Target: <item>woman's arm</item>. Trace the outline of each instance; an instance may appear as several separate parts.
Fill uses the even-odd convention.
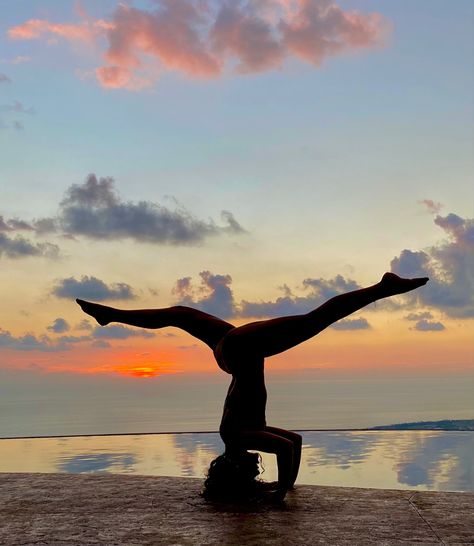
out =
[[[280,499],[283,499],[288,489],[291,488],[294,482],[294,463],[295,455],[293,442],[286,438],[268,431],[239,431],[237,442],[240,448],[266,452],[275,454],[277,458],[278,474],[278,484],[276,496]]]

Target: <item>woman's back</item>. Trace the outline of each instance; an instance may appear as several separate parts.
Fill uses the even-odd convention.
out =
[[[220,431],[223,435],[239,433],[239,431],[252,430],[264,430],[266,425],[265,414],[267,394],[265,386],[264,375],[264,360],[254,358],[250,363],[247,358],[244,364],[232,365],[233,378],[226,397]]]

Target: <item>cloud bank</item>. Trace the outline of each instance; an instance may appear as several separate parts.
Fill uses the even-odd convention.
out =
[[[414,329],[420,331],[441,331],[445,330],[445,327],[441,322],[435,321],[420,320],[415,324]]]
[[[458,318],[474,318],[474,220],[462,218],[455,214],[451,213],[446,216],[437,215],[433,222],[445,232],[446,240],[426,250],[416,251],[405,249],[396,257],[391,262],[392,271],[402,276],[430,276],[430,282],[421,290],[414,292],[409,298],[421,305],[439,309],[451,317]]]
[[[59,246],[49,243],[32,243],[21,235],[11,236],[16,232],[28,232],[40,236],[55,234],[66,236],[72,239],[79,236],[90,239],[107,241],[129,239],[139,242],[166,245],[197,245],[203,243],[207,238],[222,235],[238,235],[246,232],[229,210],[221,211],[222,224],[218,225],[212,220],[201,220],[183,207],[177,206],[174,210],[152,201],[124,201],[116,190],[114,179],[110,177],[97,178],[95,174],[90,174],[82,184],[73,184],[66,191],[64,199],[60,202],[58,212],[55,216],[37,219],[30,222],[17,218],[6,219],[0,215],[0,256],[4,255],[11,258],[30,256],[56,257],[59,253]]]
[[[21,336],[14,336],[8,331],[0,328],[0,349],[7,349],[15,351],[34,351],[50,353],[53,352],[63,352],[68,351],[78,344],[86,342],[97,348],[107,348],[111,346],[107,341],[118,340],[125,340],[138,337],[146,339],[156,337],[155,333],[147,330],[136,328],[130,328],[120,325],[114,325],[105,327],[95,327],[92,332],[88,335],[75,336],[71,335],[53,335],[52,337],[43,334],[38,336],[28,333]],[[54,334],[58,334],[68,331],[69,327],[65,320],[59,318],[47,329]]]
[[[433,321],[433,315],[429,312],[422,312],[418,313],[410,313],[404,318],[409,321],[415,321],[414,330],[423,331],[441,331],[445,330],[445,325],[438,321]]]
[[[239,234],[245,231],[229,211],[222,211],[223,226],[217,226],[214,222],[201,220],[197,218],[184,208],[170,209],[158,203],[148,201],[128,202],[121,200],[112,177],[97,178],[95,174],[90,174],[83,184],[75,184],[69,187],[63,200],[60,204],[58,215],[51,218],[45,218],[35,221],[34,226],[39,233],[59,231],[71,236],[81,236],[98,240],[117,240],[128,238],[142,242],[177,245],[198,244],[208,237],[224,233]]]
[[[68,350],[65,344],[60,342],[58,343],[53,342],[48,336],[44,335],[38,337],[29,333],[22,336],[16,337],[9,332],[0,328],[0,348],[9,349],[19,351],[35,351],[50,352]]]
[[[201,280],[200,287],[194,288],[191,277],[187,277],[178,279],[173,290],[174,295],[178,298],[178,304],[198,308],[203,311],[222,318],[229,318],[237,315],[237,311],[235,305],[233,293],[230,287],[232,280],[231,275],[217,275],[213,274],[209,271],[201,271],[200,276]]]
[[[113,326],[101,327],[96,327],[92,333],[92,337],[96,339],[121,340],[128,339],[134,337],[151,338],[155,337],[156,334],[150,331],[134,328],[130,328],[120,325],[111,325]]]
[[[47,329],[50,331],[54,333],[62,333],[66,332],[70,330],[70,326],[69,325],[65,319],[59,317],[54,320],[53,324],[50,325]]]
[[[28,257],[34,257],[57,258],[59,254],[59,248],[57,245],[50,243],[33,243],[21,236],[11,237],[2,232],[0,227],[0,257],[4,256],[10,258],[16,259]],[[0,216],[0,223],[2,220]]]
[[[247,318],[262,318],[284,316],[305,313],[317,307],[333,296],[359,288],[358,284],[339,275],[331,279],[305,279],[302,284],[304,295],[294,295],[286,285],[282,288],[284,295],[273,301],[263,301],[251,302],[244,300],[239,303],[236,302],[231,288],[232,280],[230,275],[217,275],[205,270],[200,275],[200,282],[198,286],[194,285],[190,276],[178,280],[172,292],[177,298],[177,304],[190,306],[222,318],[242,317]],[[370,327],[365,319],[355,319],[341,324],[338,329],[358,329]]]
[[[365,318],[357,318],[353,319],[343,319],[333,324],[331,327],[336,330],[342,331],[361,330],[370,329],[370,325]]]
[[[416,251],[405,249],[391,261],[391,270],[404,277],[430,277],[430,282],[423,288],[401,297],[405,305],[435,309],[452,318],[465,319],[474,318],[474,220],[451,213],[445,216],[436,215],[433,222],[443,230],[446,237],[442,242],[428,249]],[[216,275],[207,270],[200,273],[200,283],[195,286],[190,276],[178,280],[173,291],[178,304],[188,305],[223,318],[243,317],[260,318],[283,316],[305,313],[317,307],[333,296],[360,288],[357,282],[338,275],[331,279],[306,279],[302,281],[302,293],[295,294],[286,284],[281,289],[284,294],[272,301],[236,301],[231,287],[232,279],[230,275]],[[420,331],[444,331],[444,323],[434,320],[430,311],[412,312],[404,318],[415,323],[413,329]],[[332,327],[337,330],[360,329],[371,328],[363,317],[341,321]],[[442,207],[438,204],[426,199],[424,203],[433,214]],[[391,302],[390,307],[380,306],[384,308],[400,309],[400,304]]]
[[[103,281],[93,276],[82,276],[80,280],[76,280],[74,277],[58,280],[51,293],[59,298],[70,299],[83,299],[95,301],[118,300],[130,300],[136,297],[131,286],[125,283],[116,283],[109,286]]]
[[[139,89],[152,84],[162,71],[175,71],[194,78],[217,78],[229,71],[242,74],[258,73],[281,68],[286,60],[297,59],[318,67],[329,58],[349,52],[377,47],[382,43],[388,25],[379,14],[344,10],[331,0],[176,0],[156,0],[154,9],[144,9],[121,3],[117,5],[110,20],[92,19],[84,13],[79,23],[58,23],[42,19],[31,19],[8,29],[9,38],[18,40],[50,39],[96,44],[105,48],[102,54],[104,64],[96,68],[95,74],[100,85],[107,88]]]
[[[286,316],[296,314],[306,313],[320,305],[332,297],[361,287],[354,281],[349,279],[345,279],[342,275],[338,275],[331,279],[325,279],[321,278],[315,279],[310,278],[304,279],[302,283],[303,291],[307,292],[304,296],[296,295],[285,285],[282,289],[285,294],[274,301],[260,302],[254,302],[242,301],[241,306],[241,315],[255,317],[269,317]]]

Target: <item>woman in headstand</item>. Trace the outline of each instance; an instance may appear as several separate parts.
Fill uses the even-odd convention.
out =
[[[316,309],[305,314],[254,322],[238,327],[211,315],[189,307],[179,306],[161,309],[123,310],[84,301],[77,300],[83,311],[95,318],[102,327],[112,322],[116,322],[143,328],[156,329],[171,326],[182,329],[207,344],[212,350],[217,363],[222,370],[232,375],[232,379],[225,402],[219,433],[225,445],[225,453],[212,463],[207,482],[209,489],[224,488],[241,487],[248,477],[252,482],[258,473],[256,469],[256,456],[246,450],[253,450],[277,454],[278,480],[273,495],[281,500],[296,481],[301,455],[301,436],[293,432],[268,426],[265,419],[266,393],[264,378],[264,359],[285,351],[311,338],[335,322],[380,299],[411,291],[427,283],[428,278],[403,279],[392,273],[386,273],[378,284],[334,297]],[[234,468],[234,479],[226,484],[219,483],[221,470]]]

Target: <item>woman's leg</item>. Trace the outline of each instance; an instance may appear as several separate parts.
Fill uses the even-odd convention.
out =
[[[298,475],[301,460],[302,446],[302,436],[294,432],[279,428],[275,427],[267,426],[264,430],[271,433],[285,438],[289,440],[293,443],[293,462],[290,481],[290,487],[293,487]]]
[[[410,291],[426,284],[429,278],[403,279],[392,273],[386,273],[380,282],[370,287],[346,293],[332,298],[316,309],[304,315],[284,317],[251,323],[240,327],[236,328],[225,337],[223,349],[228,359],[233,353],[257,355],[261,357],[268,357],[285,351],[311,338],[335,322],[380,299]]]
[[[234,328],[233,325],[214,316],[195,309],[183,306],[177,306],[168,308],[156,309],[122,310],[78,299],[77,302],[84,312],[95,318],[100,325],[105,326],[111,322],[115,322],[148,329],[158,329],[170,326],[180,328],[208,345],[213,350],[224,335]]]

